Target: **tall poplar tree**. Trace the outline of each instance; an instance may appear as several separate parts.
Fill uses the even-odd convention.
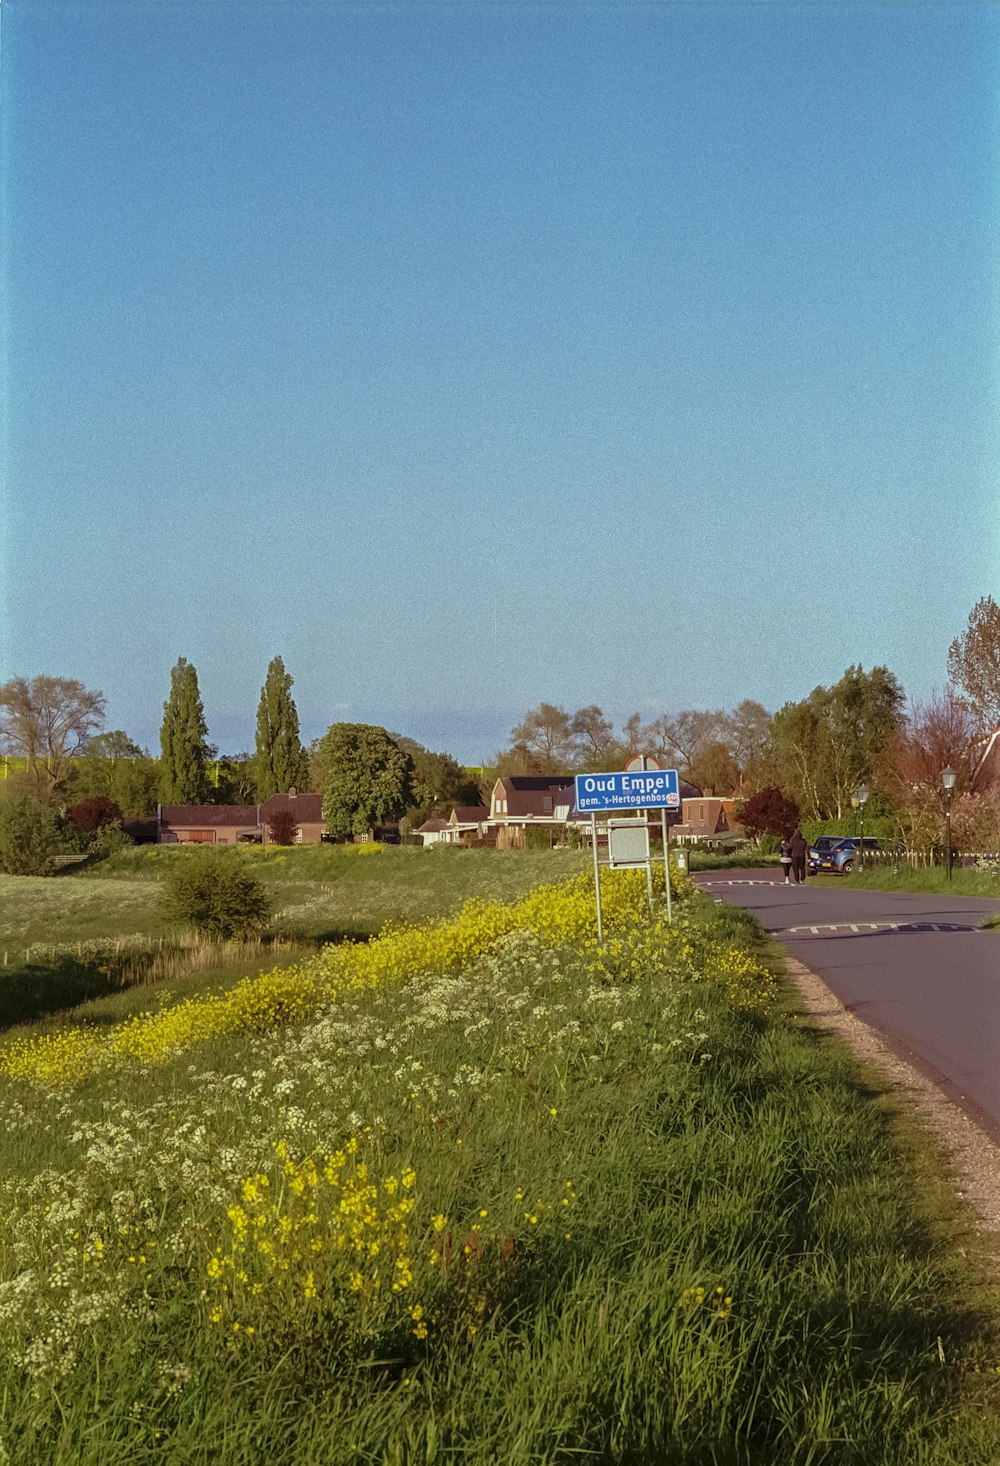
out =
[[[172,670],[170,696],[164,704],[164,716],[161,728],[161,798],[164,803],[181,804],[196,804],[204,802],[207,796],[206,766],[210,757],[204,711],[199,692],[197,674],[194,666],[181,656]]]
[[[301,745],[297,709],[291,694],[293,679],[286,671],[281,656],[276,656],[269,664],[258,707],[254,767],[257,801],[262,802],[275,793],[284,794],[291,788],[302,789],[306,787],[309,775],[307,757]]]

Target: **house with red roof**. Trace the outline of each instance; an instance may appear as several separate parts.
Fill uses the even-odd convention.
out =
[[[527,776],[515,775],[498,778],[492,791],[489,818],[491,822],[507,825],[523,825],[539,823],[562,824],[566,822],[575,804],[574,776],[570,774],[547,776]]]
[[[244,843],[265,843],[271,839],[270,821],[278,811],[289,811],[296,820],[296,843],[318,843],[326,828],[322,810],[322,796],[318,794],[300,794],[293,789],[286,794],[277,794],[257,805],[159,805],[157,813],[157,843],[233,845]]]

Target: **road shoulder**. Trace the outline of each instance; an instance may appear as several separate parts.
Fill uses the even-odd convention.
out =
[[[878,1032],[848,1011],[819,976],[785,951],[784,972],[799,997],[795,1013],[811,1026],[841,1039],[861,1063],[879,1074],[890,1094],[902,1100],[925,1123],[941,1147],[955,1189],[974,1215],[981,1230],[1000,1242],[1000,1147],[959,1105],[945,1095],[934,1081],[895,1052]]]

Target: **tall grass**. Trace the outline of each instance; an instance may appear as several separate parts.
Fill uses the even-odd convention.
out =
[[[86,1011],[78,1015],[83,1022],[112,1021],[149,1005],[148,988],[159,988],[164,1000],[180,997],[193,988],[201,990],[208,984],[227,986],[276,963],[292,961],[314,949],[294,941],[273,938],[223,942],[205,940],[192,935],[153,938],[131,935],[108,941],[93,940],[59,944],[36,943],[11,961],[5,951],[0,966],[0,1030],[22,1025],[87,1004]]]

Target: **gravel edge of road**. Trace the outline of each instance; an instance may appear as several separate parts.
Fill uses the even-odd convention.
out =
[[[981,1229],[1000,1241],[1000,1146],[929,1078],[894,1052],[875,1030],[848,1011],[821,978],[786,952],[783,970],[802,1000],[800,1016],[812,1026],[842,1038],[859,1060],[880,1072],[892,1092],[910,1104],[941,1145],[957,1193],[969,1207]]]

